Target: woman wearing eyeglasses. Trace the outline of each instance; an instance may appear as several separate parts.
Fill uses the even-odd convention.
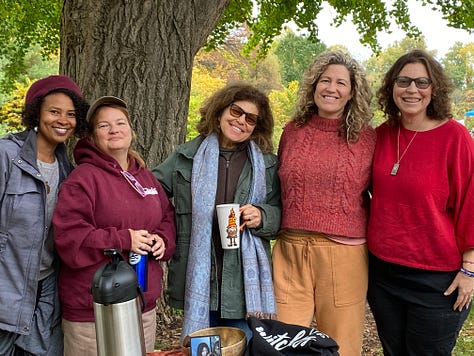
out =
[[[339,352],[342,356],[357,355],[361,353],[365,313],[368,272],[368,260],[366,242],[366,228],[368,217],[370,171],[375,143],[375,131],[369,125],[372,115],[370,108],[371,91],[362,67],[344,51],[328,51],[317,57],[303,76],[295,116],[285,127],[279,144],[280,175],[282,194],[282,230],[273,250],[274,281],[279,321],[308,327],[316,319],[317,328],[332,337],[340,346]]]
[[[92,105],[87,114],[90,135],[78,142],[74,149],[74,156],[77,166],[64,182],[60,190],[57,206],[53,219],[56,246],[62,261],[59,276],[59,293],[63,309],[64,355],[97,355],[93,302],[90,290],[94,273],[111,259],[104,255],[104,249],[119,249],[126,259],[131,251],[148,259],[147,289],[143,290],[145,306],[142,314],[146,352],[154,351],[156,324],[156,302],[162,291],[161,281],[163,272],[160,263],[169,259],[175,250],[175,232],[174,209],[160,184],[145,166],[143,161],[131,147],[134,136],[126,103],[119,98],[108,96],[97,99]]]
[[[170,305],[175,308],[184,309],[183,337],[194,331],[211,326],[233,326],[246,330],[248,338],[252,336],[245,319],[247,315],[257,315],[261,317],[272,317],[275,313],[275,307],[271,275],[270,239],[274,239],[280,224],[280,194],[276,157],[272,152],[272,132],[274,123],[268,99],[260,90],[244,83],[228,84],[213,94],[200,109],[201,119],[197,126],[200,136],[179,146],[163,163],[154,168],[153,172],[173,200],[176,211],[177,237],[177,249],[169,265],[168,289]],[[234,250],[222,250],[215,211],[215,206],[224,203],[240,203],[241,248]]]
[[[400,57],[387,72],[378,93],[378,101],[387,118],[386,122],[377,128],[377,142],[374,156],[371,212],[368,233],[368,246],[371,253],[368,299],[375,319],[385,355],[450,355],[461,327],[469,312],[474,289],[474,143],[466,128],[452,118],[450,96],[453,86],[442,67],[431,55],[421,50],[414,50]]]

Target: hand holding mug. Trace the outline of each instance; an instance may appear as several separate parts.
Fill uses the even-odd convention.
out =
[[[242,224],[241,224],[240,228],[242,231],[244,227],[251,228],[255,228],[253,229],[260,227],[262,222],[262,215],[260,209],[250,204],[247,204],[241,207],[240,206],[241,220]]]

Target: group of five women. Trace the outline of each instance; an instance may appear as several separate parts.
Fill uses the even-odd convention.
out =
[[[452,118],[450,96],[452,85],[438,62],[424,51],[415,50],[400,57],[387,72],[376,97],[387,120],[376,129],[371,128],[371,89],[361,66],[343,51],[327,51],[316,58],[303,76],[294,118],[284,127],[276,157],[272,141],[274,121],[267,96],[253,86],[243,83],[232,83],[214,93],[200,109],[199,136],[177,147],[166,160],[149,171],[138,154],[130,148],[135,137],[127,104],[114,96],[100,97],[89,108],[76,84],[66,76],[51,76],[33,83],[27,94],[23,121],[27,130],[0,140],[0,270],[6,283],[0,294],[0,355],[96,355],[94,316],[90,286],[94,272],[107,261],[102,251],[110,247],[149,256],[149,271],[143,319],[147,352],[153,350],[156,326],[155,304],[161,293],[162,261],[170,261],[167,291],[170,306],[184,310],[183,335],[211,326],[235,326],[252,335],[245,319],[250,315],[305,326],[313,325],[336,340],[340,355],[361,355],[367,297],[385,355],[449,355],[471,307],[474,284],[474,143],[467,130]],[[241,242],[240,249],[222,249],[214,206],[224,203],[239,203]],[[81,138],[74,148],[75,170],[66,156],[64,142],[74,133]],[[272,251],[269,241],[277,239]]]

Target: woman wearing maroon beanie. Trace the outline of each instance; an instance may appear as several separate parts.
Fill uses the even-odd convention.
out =
[[[56,261],[51,228],[51,215],[56,203],[58,186],[72,169],[72,165],[66,153],[65,141],[74,134],[79,136],[86,127],[86,116],[88,105],[76,83],[66,76],[54,75],[36,81],[27,92],[22,120],[26,130],[0,139],[0,274],[2,278],[2,287],[0,291],[0,355],[63,355],[63,338],[61,330],[60,310],[56,287]]]

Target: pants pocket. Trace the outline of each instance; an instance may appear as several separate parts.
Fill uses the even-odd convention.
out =
[[[339,245],[332,248],[331,256],[333,269],[333,273],[334,299],[335,305],[340,307],[359,303],[365,301],[367,292],[368,280],[368,254],[366,244],[353,246],[347,245]]]

